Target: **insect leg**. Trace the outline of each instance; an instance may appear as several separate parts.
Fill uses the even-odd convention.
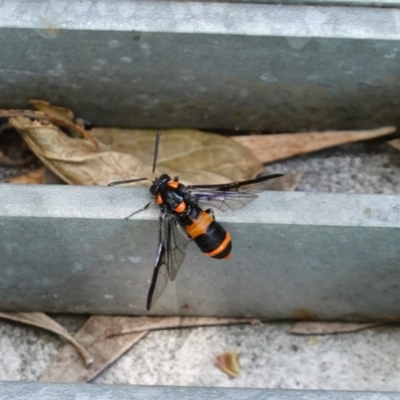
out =
[[[127,220],[133,216],[134,215],[140,212],[146,210],[153,202],[154,204],[154,200],[151,201],[142,208],[134,212],[126,217],[124,218]]]
[[[138,178],[136,179],[131,179],[119,181],[112,182],[107,185],[109,187],[119,185],[130,183],[142,181],[149,179],[147,178]]]
[[[215,215],[213,209],[209,208],[210,209],[206,209],[205,212],[210,215],[211,215],[214,220],[216,220],[215,217]]]

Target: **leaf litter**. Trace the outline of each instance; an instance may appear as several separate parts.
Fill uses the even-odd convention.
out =
[[[178,176],[184,184],[201,184],[207,182],[215,184],[254,178],[263,171],[263,166],[255,156],[246,148],[235,142],[231,138],[211,133],[207,133],[192,129],[144,130],[107,128],[94,128],[91,132],[99,141],[109,146],[116,151],[140,158],[141,162],[147,165],[152,165],[154,149],[154,138],[159,130],[162,134],[162,144],[159,148],[157,163],[158,172],[171,171],[169,176]]]
[[[97,185],[104,186],[113,181],[143,177],[154,178],[150,167],[152,163],[155,130],[122,129],[97,127],[88,131],[69,109],[55,106],[40,100],[29,101],[37,110],[0,110],[0,117],[10,117],[9,122],[22,136],[35,155],[55,174],[66,183],[77,185]],[[171,176],[179,176],[183,184],[220,183],[255,178],[263,169],[262,163],[270,163],[285,158],[351,142],[371,139],[395,132],[395,127],[384,127],[378,129],[363,131],[335,131],[287,134],[235,136],[231,138],[192,129],[177,129],[163,130],[163,144],[160,148],[158,167],[155,175],[166,172]],[[286,183],[283,179],[281,187],[278,180],[269,190],[285,190]],[[144,181],[133,184],[139,186],[149,186],[149,182]],[[294,180],[299,179],[299,173],[285,179]],[[63,129],[67,129],[72,136],[68,135]]]
[[[6,182],[16,184],[42,184],[46,183],[45,180],[45,167],[41,167],[30,171],[25,174],[14,177],[7,180],[6,181]]]
[[[89,382],[115,361],[134,345],[147,335],[151,330],[212,326],[240,324],[254,324],[260,321],[253,319],[243,319],[200,317],[143,317],[91,316],[73,338],[83,344],[94,358],[93,363],[87,368],[75,348],[68,343],[64,346],[39,379],[43,382],[68,382],[80,383]]]
[[[52,117],[58,120],[62,120],[68,122],[73,122],[74,118],[74,114],[71,110],[66,108],[53,105],[48,102],[40,100],[30,100],[29,103],[33,105],[36,109],[36,110],[41,112],[50,117]]]
[[[390,141],[389,140],[388,144],[397,150],[400,150],[400,139],[394,139]]]
[[[145,176],[151,175],[151,166],[145,166],[136,158],[123,153],[114,152],[102,144],[95,146],[90,140],[71,138],[53,124],[45,124],[41,121],[34,120],[24,117],[14,117],[10,119],[10,124],[20,133],[27,144],[41,161],[54,173],[67,183],[78,185],[96,185],[105,186],[111,181],[123,179],[129,179],[132,175]]]
[[[36,110],[0,110],[0,118],[9,118],[8,123],[18,131],[30,149],[47,167],[32,171],[19,179],[10,179],[14,183],[46,183],[46,170],[68,184],[105,186],[112,181],[142,177],[152,177],[151,168],[153,154],[155,130],[145,130],[110,128],[94,128],[88,132],[81,120],[76,119],[72,111],[40,100],[30,100]],[[158,165],[155,175],[162,173],[179,176],[184,184],[217,183],[253,178],[263,171],[262,163],[269,163],[302,154],[356,141],[366,140],[394,133],[395,127],[384,127],[378,129],[363,131],[336,131],[288,134],[236,136],[231,138],[190,129],[164,130]],[[57,381],[84,382],[92,379],[153,329],[163,329],[177,327],[248,323],[248,320],[229,320],[205,318],[137,317],[111,317],[91,316],[73,339],[65,330],[49,317],[41,313],[1,313],[1,317],[40,327],[61,335],[72,343],[65,345],[40,380]],[[302,322],[293,326],[290,333],[311,335],[344,332],[363,329],[377,324],[348,324],[324,325],[308,322]],[[266,190],[294,190],[302,175],[301,170],[270,182]],[[238,376],[237,353],[225,352],[215,358],[215,363],[230,376]],[[400,148],[397,140],[389,142],[393,147]],[[94,362],[87,369],[93,355]],[[0,155],[0,162],[7,160]],[[139,186],[149,184],[140,182]]]
[[[62,337],[68,341],[76,350],[80,357],[82,357],[86,366],[90,365],[93,361],[92,357],[86,349],[75,339],[59,324],[54,320],[45,314],[41,312],[31,312],[27,313],[23,312],[0,312],[0,318],[6,319],[36,327],[41,328],[54,333]]]
[[[241,368],[239,362],[239,355],[235,351],[229,350],[215,356],[214,360],[214,364],[231,378],[238,378],[239,374]]]
[[[285,133],[274,135],[256,135],[236,136],[232,138],[251,150],[262,163],[269,163],[298,155],[309,153],[332,147],[354,142],[369,140],[388,135],[396,132],[396,126],[389,126],[376,129],[355,131],[332,131],[299,133]]]

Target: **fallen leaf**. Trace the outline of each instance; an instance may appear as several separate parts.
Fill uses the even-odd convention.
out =
[[[392,126],[377,129],[354,131],[331,131],[303,133],[291,133],[267,135],[256,135],[234,136],[233,139],[247,148],[263,163],[268,163],[298,155],[316,151],[331,147],[353,142],[371,139],[391,134],[396,131],[396,127]]]
[[[97,146],[97,143],[89,132],[85,130],[85,125],[84,121],[80,118],[74,119],[74,114],[70,109],[53,105],[47,101],[37,100],[29,100],[28,102],[34,106],[36,110],[42,113],[46,116],[50,117],[50,121],[54,123],[68,127],[70,131],[77,133],[82,137],[91,141]]]
[[[236,352],[232,351],[225,351],[215,357],[214,361],[215,365],[225,373],[232,378],[237,378],[239,374],[240,370],[239,360],[239,356]]]
[[[42,121],[43,123],[47,122],[51,122],[57,125],[63,126],[67,128],[72,132],[81,137],[92,142],[96,148],[98,145],[97,140],[86,130],[82,127],[80,123],[75,123],[65,118],[60,118],[56,116],[52,115],[48,115],[41,111],[23,110],[0,110],[0,118],[28,118],[34,120]],[[12,123],[9,121],[10,125]]]
[[[63,120],[72,122],[74,118],[74,115],[72,111],[66,108],[55,106],[46,101],[38,100],[29,100],[28,102],[34,106],[38,111],[40,111],[49,116],[54,117],[60,120]]]
[[[319,335],[341,333],[345,333],[354,332],[380,325],[382,323],[351,323],[329,322],[296,322],[290,329],[289,333],[299,335]]]
[[[197,131],[186,132],[168,131],[163,132],[158,162],[155,174],[151,173],[155,134],[138,130],[130,141],[125,137],[130,130],[113,130],[118,144],[111,147],[111,140],[104,132],[110,133],[110,129],[93,131],[99,140],[97,146],[87,140],[69,137],[56,126],[49,123],[22,117],[10,118],[10,123],[22,136],[29,147],[45,165],[64,181],[70,184],[87,185],[106,185],[110,182],[138,177],[146,177],[152,179],[164,172],[172,176],[178,176],[183,184],[210,183],[224,183],[237,180],[252,178],[262,170],[262,166],[249,151],[227,138]],[[141,186],[149,186],[151,181],[137,182]],[[109,143],[102,143],[103,136]]]
[[[21,135],[30,148],[47,167],[64,181],[70,184],[85,185],[98,185],[105,186],[112,181],[131,178],[133,176],[151,176],[151,166],[145,166],[137,159],[130,155],[113,151],[107,146],[100,144],[98,148],[91,142],[85,139],[71,138],[54,125],[22,117],[10,118],[10,123]]]
[[[400,150],[400,139],[393,139],[395,140],[388,141],[389,146],[390,145],[397,150]]]
[[[8,183],[17,184],[41,184],[45,183],[44,174],[45,174],[44,167],[40,167],[25,174],[12,178],[7,181]]]
[[[64,338],[73,345],[77,355],[82,357],[86,365],[92,364],[93,359],[89,352],[60,325],[55,321],[49,317],[45,314],[40,312],[23,313],[7,312],[0,312],[0,318],[6,319],[41,328],[54,333]]]
[[[308,338],[308,344],[314,346],[312,345],[317,345],[319,343],[319,339],[316,337],[314,336],[312,336]]]
[[[211,133],[207,133],[192,129],[177,129],[173,130],[161,130],[161,138],[157,163],[159,171],[173,171],[173,176],[177,175],[184,182],[195,184],[212,183],[216,184],[253,178],[263,171],[263,166],[251,152],[231,138]],[[90,131],[94,137],[111,148],[115,151],[132,155],[139,158],[145,165],[152,165],[153,161],[155,137],[158,130],[144,130],[109,128],[94,128]]]
[[[97,342],[90,346],[90,351],[96,360],[88,367],[86,367],[76,353],[75,349],[69,345],[64,346],[61,351],[46,370],[39,380],[40,382],[75,383],[84,383],[89,382],[93,379],[105,369],[112,364],[134,345],[147,335],[148,331],[116,336]]]
[[[254,319],[197,318],[191,317],[125,317],[103,316],[91,316],[76,334],[74,338],[87,348],[95,360],[89,367],[85,366],[74,347],[69,344],[65,345],[41,377],[39,381],[48,382],[69,382],[84,383],[93,379],[152,330],[171,328],[194,327],[254,323]]]

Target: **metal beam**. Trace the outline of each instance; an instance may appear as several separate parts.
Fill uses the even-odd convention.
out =
[[[15,397],[21,400],[50,400],[57,399],[64,400],[83,399],[110,400],[159,399],[165,400],[174,399],[190,400],[194,399],[205,400],[235,399],[258,400],[374,400],[395,400],[400,399],[400,394],[392,392],[363,392],[291,390],[248,389],[236,388],[208,388],[192,387],[148,386],[108,385],[74,384],[59,384],[16,382],[0,382],[0,400],[7,400]]]
[[[49,4],[32,3],[28,0],[17,0],[11,3],[3,2],[0,6],[2,13],[0,27],[9,28],[55,30],[73,30],[168,33],[195,34],[213,34],[263,36],[340,38],[363,39],[391,39],[398,40],[400,36],[400,11],[396,7],[388,8],[357,8],[357,2],[353,2],[354,7],[329,6],[333,2],[320,0],[317,5],[271,4],[267,1],[223,1],[198,1],[194,2],[162,0],[118,0],[117,6],[105,0],[99,0],[94,3],[89,0],[75,2],[75,7],[71,9],[71,2],[67,0],[56,0]],[[396,2],[385,0],[388,5],[396,6]],[[121,47],[114,42],[114,47]],[[379,26],[377,22],[386,23]],[[39,16],[45,14],[46,18]]]
[[[228,261],[213,260],[203,255],[193,243],[189,245],[187,257],[175,282],[169,286],[154,310],[154,314],[249,316],[270,319],[284,319],[304,316],[320,318],[394,318],[400,316],[398,297],[400,281],[400,228],[400,196],[305,193],[266,192],[240,212],[216,215],[231,233],[233,240],[233,257]],[[128,222],[122,218],[147,202],[150,195],[146,189],[60,186],[25,186],[1,185],[2,200],[0,206],[0,257],[3,277],[0,282],[0,308],[4,310],[25,311],[86,312],[94,314],[143,314],[157,243],[157,209],[145,211]]]
[[[96,125],[169,128],[190,127],[209,129],[288,131],[316,129],[338,129],[369,128],[382,125],[400,125],[399,75],[400,12],[398,8],[328,6],[321,0],[320,5],[270,4],[247,2],[202,2],[147,0],[92,1],[88,0],[76,1],[59,0],[43,3],[26,0],[17,0],[0,2],[0,108],[26,108],[28,99],[39,98],[74,109],[75,113]]]

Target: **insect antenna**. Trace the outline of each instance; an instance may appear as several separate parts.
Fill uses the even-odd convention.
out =
[[[159,145],[161,134],[161,132],[157,132],[157,136],[156,137],[154,155],[152,171],[154,173],[158,156]],[[139,178],[135,179],[131,179],[118,181],[112,182],[107,185],[109,187],[119,185],[136,182],[147,180],[147,178]]]
[[[157,132],[157,134],[155,144],[154,156],[153,163],[152,173],[156,172],[155,171],[156,164],[158,156],[159,145],[161,134],[161,132]]]
[[[131,179],[118,181],[112,182],[107,185],[108,187],[118,185],[129,183],[137,182],[147,180],[147,178],[138,178],[136,179]]]

